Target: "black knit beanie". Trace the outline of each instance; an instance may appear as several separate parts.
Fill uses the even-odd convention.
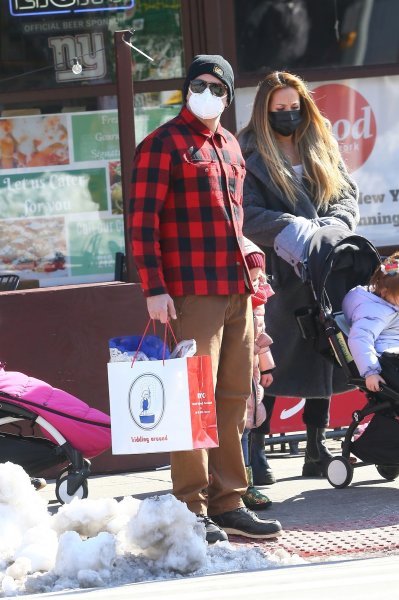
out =
[[[196,55],[188,70],[183,89],[184,102],[188,92],[190,82],[203,74],[209,74],[214,76],[227,86],[228,94],[228,104],[231,104],[234,96],[234,74],[231,65],[220,55]]]

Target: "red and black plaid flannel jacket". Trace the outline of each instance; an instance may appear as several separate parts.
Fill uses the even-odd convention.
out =
[[[219,125],[214,134],[199,121],[187,108],[183,107],[179,115],[163,125],[146,137],[137,148],[133,167],[129,216],[129,228],[132,250],[145,296],[151,296],[168,293],[172,296],[195,295],[226,295],[246,292],[245,280],[250,281],[241,248],[242,242],[242,197],[245,166],[239,145],[233,135]]]

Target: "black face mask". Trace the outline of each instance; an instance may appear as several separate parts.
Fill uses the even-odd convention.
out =
[[[283,136],[289,136],[293,134],[302,121],[302,117],[299,110],[292,110],[290,111],[283,111],[269,112],[269,121],[272,129]]]

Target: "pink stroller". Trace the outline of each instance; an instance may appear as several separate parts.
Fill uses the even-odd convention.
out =
[[[74,497],[83,498],[88,497],[88,488],[87,479],[90,473],[90,459],[100,454],[111,446],[110,417],[106,414],[89,406],[78,398],[45,382],[18,372],[8,372],[0,367],[0,462],[9,461],[21,465],[30,476],[41,475],[46,468],[69,461],[68,465],[61,470],[56,480],[56,496],[60,503],[69,503]],[[32,436],[22,433],[21,421],[29,422],[32,429]],[[34,424],[38,425],[44,437],[35,434]],[[10,433],[10,425],[19,429],[18,434]],[[8,426],[5,432],[4,425]]]

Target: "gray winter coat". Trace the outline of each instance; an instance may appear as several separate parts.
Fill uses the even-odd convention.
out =
[[[369,291],[364,286],[358,286],[347,293],[343,301],[342,308],[345,316],[350,326],[350,332],[348,338],[348,344],[352,355],[362,377],[381,373],[381,367],[378,358],[385,351],[399,353],[399,307],[390,303]]]
[[[274,381],[267,391],[267,395],[289,396],[310,398],[317,397],[322,398],[348,389],[341,369],[333,367],[333,363],[316,351],[312,341],[302,339],[294,314],[296,310],[313,303],[313,297],[309,288],[296,274],[293,267],[277,255],[274,249],[275,238],[285,228],[295,222],[295,217],[299,216],[314,220],[321,226],[324,224],[339,223],[353,231],[359,221],[359,213],[357,201],[358,191],[355,183],[350,180],[353,192],[340,198],[329,206],[327,210],[316,209],[304,185],[300,191],[294,208],[278,189],[273,186],[269,173],[248,135],[243,135],[239,139],[246,163],[247,174],[244,183],[244,235],[260,246],[266,255],[267,272],[272,276],[271,284],[276,294],[268,300],[265,313],[266,331],[274,339],[273,350],[276,366],[273,373]]]

